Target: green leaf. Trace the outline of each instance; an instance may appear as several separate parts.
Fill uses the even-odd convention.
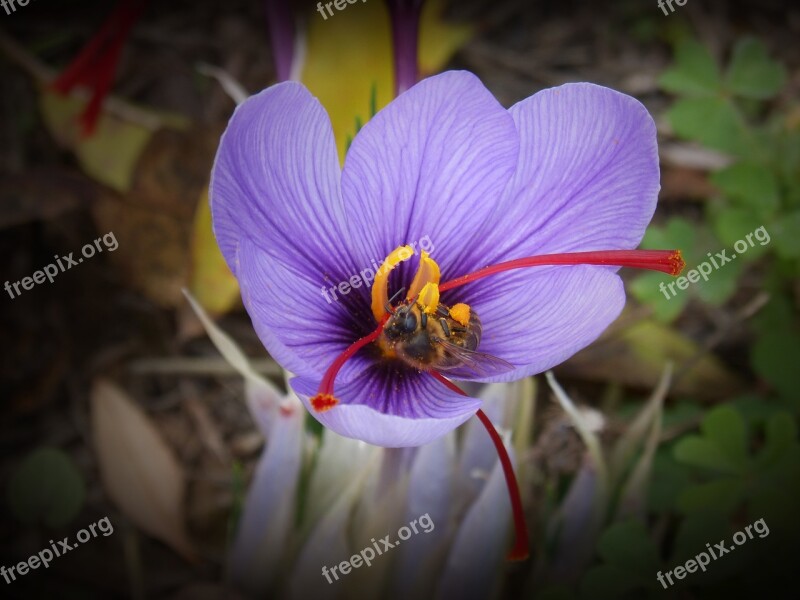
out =
[[[674,458],[680,462],[694,466],[732,474],[738,473],[738,469],[735,463],[713,442],[703,437],[695,435],[690,435],[679,440],[674,449]]]
[[[727,515],[733,512],[744,501],[744,484],[743,479],[739,477],[734,478],[727,477],[687,487],[680,495],[677,502],[677,506],[680,511],[689,514],[701,512],[714,512]]]
[[[757,457],[757,467],[760,469],[766,469],[775,464],[787,453],[792,446],[797,446],[798,442],[798,434],[797,427],[794,420],[790,414],[783,412],[771,416],[767,422],[765,433],[765,443]]]
[[[629,284],[629,289],[637,300],[651,307],[655,318],[663,322],[670,322],[681,314],[689,299],[690,295],[685,293],[672,296],[666,286],[674,282],[674,278],[664,274],[653,272],[649,272],[640,276]],[[666,294],[662,290],[666,290]]]
[[[700,272],[697,268],[700,279],[695,286],[695,291],[698,297],[708,303],[718,305],[727,301],[737,290],[738,278],[741,272],[741,263],[733,262],[721,266],[717,269],[713,269],[710,274],[706,274],[707,280],[702,279],[703,275],[713,264],[707,255],[699,263],[705,263],[704,272]],[[687,270],[683,275],[689,275]]]
[[[659,84],[664,90],[675,93],[697,96],[716,94],[722,84],[719,70],[709,51],[701,44],[693,40],[685,39],[677,43],[675,58],[675,65],[663,73],[659,80]]]
[[[763,332],[757,339],[752,349],[751,362],[754,370],[762,377],[773,385],[784,395],[790,398],[797,398],[800,394],[800,371],[797,367],[797,358],[800,354],[800,337],[790,327]]]
[[[630,520],[610,526],[602,535],[598,543],[598,553],[608,564],[623,567],[638,574],[648,577],[658,569],[659,563],[658,554],[654,544],[644,527],[637,521]]]
[[[673,509],[679,496],[690,483],[689,469],[684,465],[676,462],[669,451],[661,450],[656,454],[653,465],[653,472],[648,493],[648,507],[655,512],[666,512]]]
[[[36,450],[27,456],[11,476],[7,492],[7,499],[12,512],[22,522],[28,524],[42,523],[51,528],[58,528],[67,524],[75,517],[82,507],[85,499],[85,483],[72,459],[60,449],[44,447]]]
[[[715,149],[735,154],[745,153],[747,149],[746,131],[745,126],[739,113],[728,100],[717,97],[680,99],[666,112],[667,116],[677,135],[683,138],[696,141]]]
[[[790,259],[800,258],[800,210],[782,215],[770,225],[769,232],[772,238],[776,252],[781,258]]]
[[[735,208],[731,207],[714,213],[713,220],[714,230],[722,243],[729,249],[727,255],[731,258],[735,253],[738,259],[740,255],[744,261],[754,260],[764,255],[767,251],[766,246],[769,242],[761,242],[759,238],[764,239],[771,239],[768,230],[759,228],[759,234],[754,233],[754,226],[763,220],[749,208]],[[743,253],[735,252],[734,245],[741,240],[747,243],[747,250]],[[725,267],[737,266],[732,263],[727,263]],[[746,239],[749,234],[752,245]]]
[[[739,41],[734,48],[731,62],[726,75],[726,87],[737,95],[748,98],[761,99],[768,99],[776,95],[784,85],[786,78],[785,68],[779,63],[770,59],[764,45],[758,40],[754,38],[746,38]]]
[[[740,162],[715,173],[711,176],[711,181],[726,195],[737,202],[754,210],[759,216],[766,217],[771,215],[777,210],[780,200],[777,180],[773,173],[764,166],[754,163]]]
[[[751,518],[763,517],[770,525],[796,534],[800,528],[800,524],[797,519],[797,507],[800,503],[800,444],[795,440],[778,440],[774,442],[778,451],[769,450],[776,460],[758,470],[758,476],[752,487],[752,495],[748,505],[748,513]],[[788,429],[777,434],[782,437],[789,433]],[[776,425],[780,428],[787,428],[785,423]]]
[[[748,444],[746,426],[743,418],[734,408],[727,406],[720,406],[709,412],[704,419],[701,428],[706,437],[713,442],[738,468],[742,469],[747,466],[748,455],[747,450]]]

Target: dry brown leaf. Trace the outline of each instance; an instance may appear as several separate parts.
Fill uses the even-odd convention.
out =
[[[195,561],[196,555],[184,527],[184,474],[181,466],[149,418],[128,396],[121,388],[107,380],[100,379],[94,383],[91,394],[91,421],[102,481],[109,495],[125,515],[142,530],[166,543],[188,560]]]
[[[138,161],[129,192],[123,195],[106,192],[93,205],[93,214],[100,231],[113,231],[119,243],[118,249],[109,255],[130,285],[163,307],[173,308],[183,303],[181,288],[188,284],[191,240],[194,215],[198,199],[206,186],[219,136],[219,131],[197,130],[183,132],[162,130],[153,135]]]

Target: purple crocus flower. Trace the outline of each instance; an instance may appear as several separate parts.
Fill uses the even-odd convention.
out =
[[[513,557],[528,554],[524,520],[513,470],[500,438],[473,398],[445,378],[488,382],[514,380],[544,371],[588,345],[618,316],[626,300],[618,266],[654,269],[676,275],[684,265],[679,251],[635,251],[653,214],[660,185],[655,125],[644,107],[631,97],[591,84],[570,84],[538,93],[507,110],[469,72],[447,72],[419,82],[378,113],[357,135],[340,170],[330,122],[321,104],[301,84],[284,81],[239,104],[219,145],[210,188],[214,229],[222,252],[240,284],[244,304],[264,345],[277,362],[296,375],[289,383],[307,408],[324,425],[342,435],[386,447],[416,446],[435,440],[477,413],[493,437],[505,470],[518,531]],[[420,260],[409,262],[420,244]]]
[[[372,269],[386,256],[395,264],[402,245],[427,238],[431,243],[421,262],[437,271],[427,279],[436,288],[439,271],[450,280],[437,288],[444,306],[464,305],[481,319],[482,333],[478,351],[500,358],[507,368],[477,375],[461,368],[449,373],[461,380],[508,381],[539,373],[561,362],[593,341],[620,314],[626,295],[613,265],[646,267],[674,273],[683,265],[678,252],[624,250],[637,246],[655,209],[659,179],[655,124],[644,107],[632,97],[592,84],[570,84],[538,93],[507,110],[469,72],[447,72],[419,82],[376,115],[354,139],[342,171],[338,164],[331,126],[323,107],[300,83],[284,82],[268,88],[239,105],[222,138],[214,166],[210,191],[215,234],[227,262],[240,282],[244,303],[263,343],[277,362],[297,376],[290,383],[314,416],[337,433],[386,447],[415,446],[434,440],[467,420],[479,409],[479,402],[442,386],[425,372],[396,359],[378,337],[389,313],[381,314],[380,299],[414,283],[409,263],[399,265],[389,277]],[[333,363],[322,392],[314,396],[326,368]],[[558,265],[510,271],[531,265]],[[496,265],[531,255],[515,264]]]

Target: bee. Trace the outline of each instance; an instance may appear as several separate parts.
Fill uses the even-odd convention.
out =
[[[397,357],[403,362],[422,371],[451,371],[463,369],[476,376],[488,376],[515,369],[510,363],[488,354],[476,351],[482,336],[482,324],[474,310],[470,310],[468,323],[464,326],[453,318],[447,305],[439,304],[434,315],[427,314],[418,303],[412,301],[397,308],[385,324],[380,341],[381,346],[388,355]]]

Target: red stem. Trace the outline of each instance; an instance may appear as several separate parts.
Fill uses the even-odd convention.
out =
[[[493,442],[502,465],[511,502],[515,528],[515,544],[506,558],[516,561],[526,559],[529,555],[529,542],[526,523],[518,484],[510,458],[501,437],[493,424],[483,411],[479,409],[476,414],[488,433]],[[467,396],[465,392],[438,372],[430,371],[431,375],[451,390],[462,395]]]

